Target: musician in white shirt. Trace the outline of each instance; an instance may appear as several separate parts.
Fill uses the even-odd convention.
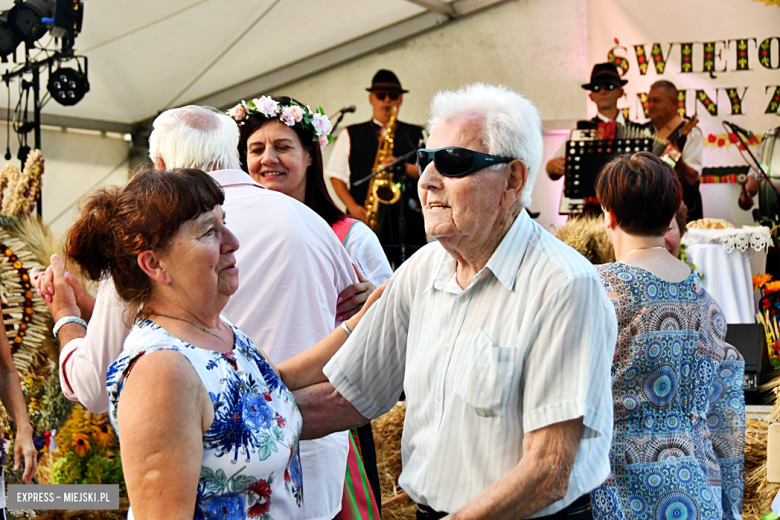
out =
[[[568,518],[572,520],[591,519],[588,492],[602,483],[609,473],[608,453],[612,434],[611,366],[617,329],[614,311],[590,262],[537,225],[526,212],[542,156],[541,121],[531,102],[506,88],[474,83],[455,92],[441,92],[433,99],[429,148],[418,151],[420,172],[419,188],[427,232],[436,238],[395,271],[385,292],[323,371],[330,381],[295,393],[304,418],[303,439],[360,424],[389,411],[403,389],[408,400],[402,444],[404,465],[399,483],[418,504],[418,519],[441,519],[449,513],[460,519]]]

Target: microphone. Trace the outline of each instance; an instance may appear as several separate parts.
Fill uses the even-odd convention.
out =
[[[751,131],[743,128],[735,124],[728,121],[724,121],[724,123],[730,127],[733,131],[738,132],[744,135],[749,138],[750,138],[754,137],[754,133]]]
[[[352,106],[342,108],[340,111],[340,113],[344,114],[349,113],[354,113],[356,110],[356,106],[354,105],[350,105]]]

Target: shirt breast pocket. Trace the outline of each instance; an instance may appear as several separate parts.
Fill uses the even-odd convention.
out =
[[[463,378],[456,388],[456,394],[478,415],[483,417],[500,416],[505,414],[509,400],[512,384],[515,379],[515,365],[517,354],[517,349],[497,346],[482,330],[478,330],[475,340],[468,348],[467,363]]]

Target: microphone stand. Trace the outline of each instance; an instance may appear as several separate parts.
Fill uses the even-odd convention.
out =
[[[743,138],[743,132],[741,128],[739,128],[727,121],[724,121],[723,124],[728,126],[736,136],[748,154],[755,163],[758,172],[762,175],[764,179],[771,187],[780,198],[780,190],[774,185],[769,177],[764,170],[760,162],[755,157],[751,151],[747,142]]]
[[[339,115],[332,127],[331,134],[335,133],[336,130],[343,119],[346,113],[344,110],[339,110]]]
[[[408,205],[408,201],[406,197],[406,178],[405,161],[417,153],[417,149],[415,149],[397,158],[393,162],[361,179],[351,184],[354,186],[358,186],[368,181],[378,174],[393,170],[396,166],[400,165],[404,166],[398,184],[400,184],[401,196],[399,202],[401,204],[400,213],[398,220],[399,244],[400,248],[400,261],[399,265],[406,260],[406,247],[405,240],[407,224],[405,213]],[[391,221],[390,225],[394,225]],[[393,182],[396,182],[395,177]]]
[[[389,171],[399,164],[407,159],[413,155],[416,154],[417,150],[414,150],[410,152],[399,157],[394,161],[386,166],[370,174],[351,184],[353,186],[358,186],[363,184],[368,181],[375,176],[381,173]]]

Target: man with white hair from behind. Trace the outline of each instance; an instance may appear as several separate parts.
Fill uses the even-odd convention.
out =
[[[327,223],[309,208],[290,197],[264,188],[241,170],[237,149],[239,133],[234,120],[210,107],[188,106],[163,112],[155,119],[150,141],[150,156],[157,169],[195,168],[207,171],[225,191],[224,209],[227,227],[239,238],[240,246],[235,255],[240,272],[240,286],[224,310],[224,314],[265,352],[275,364],[290,358],[314,345],[334,330],[338,294],[358,280],[348,255]],[[65,395],[97,413],[108,411],[106,368],[119,354],[130,326],[124,319],[124,309],[111,280],[102,281],[95,301],[62,268],[60,258],[52,258],[62,279],[56,279],[51,268],[35,281],[45,298],[59,327],[61,385]],[[345,431],[318,440],[299,443],[304,475],[305,511],[307,520],[330,520],[340,511],[349,439]]]
[[[417,519],[513,519],[529,517],[580,520],[591,518],[589,492],[608,477],[613,410],[610,369],[616,340],[616,316],[595,269],[587,260],[534,222],[526,211],[542,157],[541,121],[531,102],[506,88],[474,83],[455,92],[439,92],[432,103],[428,149],[418,150],[419,186],[427,233],[438,239],[418,252],[395,272],[383,294],[324,370],[330,381],[301,390],[295,396],[304,417],[302,439],[361,424],[390,410],[403,388],[407,401],[402,446],[405,461],[399,483],[418,505]]]

